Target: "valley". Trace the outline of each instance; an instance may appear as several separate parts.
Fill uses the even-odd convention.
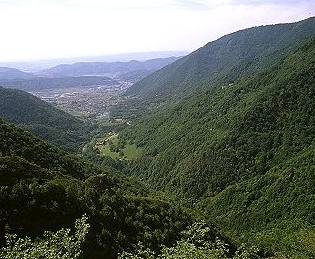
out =
[[[212,41],[183,57],[158,58],[144,61],[84,62],[61,64],[32,73],[5,68],[1,68],[0,91],[0,258],[42,258],[42,254],[49,253],[48,259],[62,258],[117,259],[237,259],[312,259],[315,255],[315,16],[298,22],[254,27],[234,32]]]
[[[129,98],[123,96],[127,89],[132,85],[148,75],[165,66],[177,60],[177,57],[169,57],[167,58],[159,58],[142,61],[137,61],[133,60],[124,62],[85,62],[70,64],[63,64],[31,74],[27,73],[11,68],[1,68],[0,86],[23,90],[32,94],[47,102],[52,104],[61,109],[72,114],[77,115],[84,119],[110,119],[112,107],[123,105]]]
[[[32,90],[30,93],[49,103],[50,103],[63,110],[70,113],[86,119],[110,119],[111,107],[112,107],[121,103],[123,99],[121,96],[132,84],[131,82],[116,82],[119,84],[113,85],[109,85],[75,86],[77,87],[44,89],[37,91]]]

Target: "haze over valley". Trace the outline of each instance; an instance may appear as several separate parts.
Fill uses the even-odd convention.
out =
[[[180,57],[170,57],[166,58],[159,58],[142,61],[131,60],[123,62],[119,61],[113,62],[85,62],[69,64],[62,64],[32,73],[28,72],[24,72],[15,68],[8,68],[4,67],[0,68],[0,82],[1,86],[23,90],[28,92],[68,112],[85,117],[100,118],[109,118],[111,107],[116,105],[124,100],[120,96],[131,86],[136,82],[159,69],[177,60]]]

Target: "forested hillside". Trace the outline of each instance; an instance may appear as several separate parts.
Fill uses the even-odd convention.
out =
[[[148,191],[140,185],[116,174],[116,176],[82,161],[77,158],[55,148],[28,133],[0,120],[0,195],[1,214],[0,229],[0,241],[3,246],[5,233],[14,233],[21,237],[25,235],[32,237],[41,236],[44,230],[54,230],[71,226],[75,219],[86,213],[89,220],[90,228],[83,251],[85,258],[117,258],[118,252],[129,250],[140,241],[147,247],[157,251],[162,244],[169,245],[173,244],[180,234],[192,221],[191,217],[181,209],[150,195]]]
[[[167,192],[192,205],[200,203],[211,221],[217,222],[227,233],[243,237],[245,241],[254,240],[273,251],[285,251],[284,253],[297,255],[301,257],[314,255],[314,231],[306,230],[306,237],[299,234],[314,224],[313,212],[315,207],[314,190],[314,153],[315,67],[315,40],[312,39],[297,49],[288,51],[288,55],[275,61],[271,69],[234,80],[233,84],[227,83],[214,86],[210,84],[208,89],[181,102],[153,112],[135,123],[123,133],[124,138],[133,141],[145,150],[145,155],[133,164],[128,173],[137,176],[156,188]]]
[[[242,75],[246,75],[263,70],[269,66],[280,57],[285,54],[286,48],[304,40],[308,37],[315,35],[315,17],[303,21],[295,23],[263,26],[242,30],[225,36],[215,41],[209,43],[203,47],[145,78],[128,89],[127,95],[132,95],[140,98],[149,99],[153,102],[169,99],[175,99],[201,87],[204,82],[206,87],[209,83],[231,83]]]
[[[0,117],[17,124],[31,131],[38,136],[42,137],[50,142],[60,146],[67,150],[78,151],[79,147],[87,140],[87,134],[93,128],[81,120],[65,112],[60,110],[32,95],[22,91],[13,89],[8,89],[0,87]]]

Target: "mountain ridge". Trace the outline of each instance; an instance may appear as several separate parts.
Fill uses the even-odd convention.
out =
[[[37,73],[42,76],[58,77],[63,76],[74,76],[97,75],[112,75],[112,77],[122,74],[130,72],[141,71],[155,71],[172,62],[176,60],[176,57],[170,57],[166,58],[159,58],[142,61],[133,60],[126,62],[80,62],[72,64],[62,64],[46,70]]]
[[[126,95],[139,97],[143,99],[160,99],[162,100],[181,97],[194,90],[194,85],[214,83],[231,83],[240,76],[267,68],[272,62],[285,53],[281,52],[294,43],[303,41],[315,34],[315,17],[312,17],[299,22],[255,27],[238,31],[224,36],[214,41],[208,43],[204,46],[164,68],[150,75],[132,86],[127,90]]]
[[[299,258],[312,258],[312,245],[304,246],[290,240],[304,228],[311,236],[314,219],[311,213],[315,200],[311,199],[307,204],[303,197],[314,197],[314,190],[309,182],[314,176],[315,170],[311,163],[314,146],[314,104],[315,36],[293,48],[289,46],[287,50],[279,49],[275,59],[268,60],[273,66],[250,75],[243,75],[233,83],[210,84],[201,91],[176,102],[151,110],[149,114],[142,116],[120,134],[124,141],[131,141],[144,150],[144,155],[132,163],[126,173],[137,177],[156,189],[174,195],[180,201],[193,206],[200,203],[211,220],[220,225],[226,232],[239,237],[245,242],[255,240],[257,244],[273,251],[281,251],[286,254],[295,254]],[[307,163],[303,165],[303,159],[294,160],[294,156],[306,158]],[[290,202],[298,204],[298,199],[303,203],[298,206],[291,206]],[[271,197],[276,200],[281,209],[277,209]],[[263,201],[266,212],[259,206]],[[287,174],[292,175],[296,172],[295,178],[290,178]],[[285,218],[288,225],[281,223]],[[291,186],[297,183],[296,190]],[[246,211],[256,211],[251,214]],[[271,194],[271,190],[278,191]],[[296,195],[293,198],[291,191]],[[265,217],[263,221],[259,216]]]
[[[8,88],[13,88],[26,91],[37,91],[49,89],[56,89],[76,87],[80,86],[81,87],[94,87],[103,86],[110,87],[115,85],[119,85],[118,81],[108,77],[102,76],[81,76],[79,77],[60,77],[54,78],[40,77],[36,77],[29,79],[10,80],[6,80],[0,81],[0,86]]]
[[[6,80],[23,79],[29,79],[35,77],[33,74],[24,72],[20,70],[14,68],[4,67],[0,67],[0,80]]]

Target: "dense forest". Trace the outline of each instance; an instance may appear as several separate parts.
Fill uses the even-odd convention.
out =
[[[145,150],[143,157],[132,163],[125,173],[137,176],[154,188],[174,195],[186,205],[198,207],[205,211],[209,220],[217,224],[234,238],[254,242],[275,252],[281,250],[288,254],[297,254],[301,256],[314,256],[313,241],[312,237],[314,221],[313,213],[315,208],[314,191],[314,112],[315,80],[314,76],[315,52],[315,40],[311,39],[299,47],[291,47],[287,55],[275,62],[272,68],[259,73],[241,77],[231,83],[213,85],[189,98],[153,111],[135,122],[132,126],[121,133],[121,137],[133,142],[138,146]]]
[[[1,243],[4,243],[4,232],[13,233],[22,237],[26,235],[30,237],[40,236],[44,230],[56,231],[60,228],[71,226],[75,220],[85,214],[89,220],[90,228],[84,248],[85,258],[115,258],[119,252],[130,249],[140,241],[147,247],[157,251],[162,244],[167,245],[172,244],[183,230],[192,222],[191,216],[177,206],[161,200],[150,195],[148,191],[138,183],[132,181],[94,166],[62,151],[44,142],[19,128],[1,121],[0,126],[0,146],[1,150],[0,165],[1,190],[0,194],[1,214]]]
[[[311,18],[297,23],[257,27],[240,31],[223,37],[174,62],[133,85],[121,98],[128,101],[115,108],[124,120],[83,121],[62,111],[32,95],[19,90],[0,88],[0,258],[78,258],[141,259],[296,258],[315,258],[315,147],[314,143],[315,129],[315,19]]]

